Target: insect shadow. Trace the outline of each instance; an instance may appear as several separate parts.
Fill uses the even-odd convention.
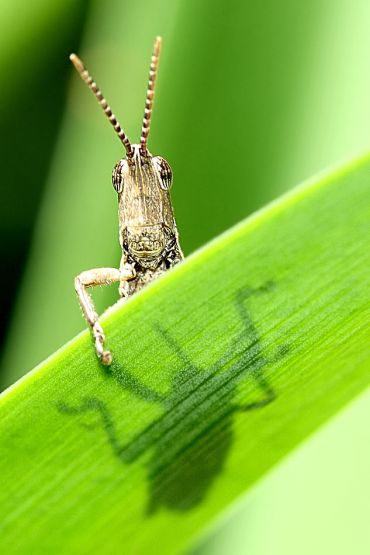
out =
[[[71,406],[62,402],[57,405],[62,414],[77,415],[92,412],[98,413],[109,442],[116,456],[125,464],[133,463],[148,450],[152,449],[147,468],[149,488],[148,514],[163,506],[175,511],[186,511],[201,502],[215,478],[221,471],[233,439],[233,416],[236,412],[262,409],[276,398],[275,392],[264,373],[266,366],[278,360],[288,352],[288,345],[280,345],[272,357],[265,357],[258,333],[246,304],[251,296],[268,293],[273,286],[271,281],[257,288],[243,288],[236,293],[235,306],[242,324],[242,330],[232,342],[228,350],[208,369],[200,368],[193,363],[167,330],[157,325],[158,333],[180,359],[183,368],[174,375],[167,393],[163,395],[143,384],[124,368],[115,362],[107,372],[123,388],[143,400],[160,405],[163,409],[162,415],[140,432],[128,443],[121,442],[117,435],[114,421],[106,403],[95,397],[85,398],[79,406]],[[238,383],[250,378],[255,381],[261,394],[259,398],[244,404],[236,404],[234,400]]]

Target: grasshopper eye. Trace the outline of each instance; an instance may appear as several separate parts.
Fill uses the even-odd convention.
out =
[[[173,177],[171,168],[167,161],[163,158],[157,155],[153,160],[153,161],[159,174],[161,187],[165,190],[169,190],[171,188],[172,182]]]
[[[112,182],[113,186],[117,193],[121,193],[123,188],[124,176],[124,175],[128,173],[128,165],[127,160],[123,159],[118,162],[117,163],[114,168],[112,174]]]

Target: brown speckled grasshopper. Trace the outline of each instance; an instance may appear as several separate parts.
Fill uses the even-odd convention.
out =
[[[172,171],[167,161],[160,156],[152,156],[147,147],[155,86],[161,42],[161,37],[156,37],[151,62],[140,144],[131,144],[99,88],[86,69],[79,57],[72,53],[70,58],[82,78],[94,94],[121,141],[126,151],[126,157],[118,161],[113,170],[112,177],[113,186],[118,194],[119,212],[119,237],[122,253],[120,268],[98,268],[82,272],[75,279],[75,288],[84,314],[93,334],[97,356],[106,365],[111,365],[112,357],[110,351],[104,349],[105,336],[92,300],[87,289],[99,285],[107,285],[115,282],[119,282],[119,294],[121,298],[127,298],[155,278],[182,260],[184,255],[181,250],[169,192],[172,182]]]

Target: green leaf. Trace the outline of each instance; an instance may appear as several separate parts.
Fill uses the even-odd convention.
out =
[[[369,384],[369,274],[370,156],[301,186],[217,239],[124,305],[116,307],[103,319],[115,361],[109,371],[98,365],[88,332],[82,334],[1,395],[1,452],[0,471],[5,484],[0,494],[3,551],[22,553],[62,551],[68,553],[105,552],[154,552],[169,553],[187,548],[209,523],[297,445]]]
[[[370,551],[370,537],[368,523],[370,493],[369,472],[370,446],[370,432],[367,424],[369,420],[370,387],[363,394],[354,400],[311,437],[279,464],[269,474],[217,519],[191,553],[199,555],[223,555],[228,552],[237,555],[296,554],[305,555],[333,553],[337,555],[347,555],[354,550],[359,555],[367,555]]]

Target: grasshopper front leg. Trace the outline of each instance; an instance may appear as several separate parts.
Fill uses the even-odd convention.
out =
[[[112,362],[112,356],[109,350],[104,350],[105,335],[98,319],[99,318],[93,303],[92,299],[87,290],[88,288],[100,285],[109,285],[115,282],[120,282],[120,285],[134,278],[136,273],[130,264],[124,264],[120,269],[112,268],[101,268],[93,269],[80,273],[75,279],[75,288],[79,301],[87,322],[91,329],[94,338],[96,351],[97,355],[104,365],[110,365]]]

